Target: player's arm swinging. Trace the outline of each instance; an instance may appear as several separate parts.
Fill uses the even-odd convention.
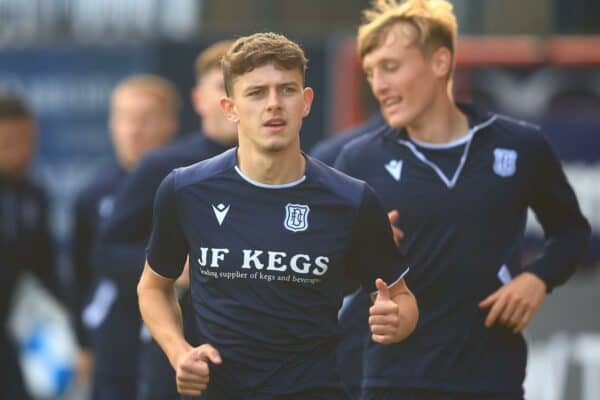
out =
[[[146,325],[167,356],[176,373],[177,387],[180,394],[195,396],[200,395],[206,388],[209,381],[209,362],[217,364],[221,362],[220,356],[216,349],[207,344],[196,347],[192,347],[185,339],[183,335],[183,325],[181,311],[175,290],[175,280],[165,278],[153,272],[147,261],[137,288],[141,315]]]

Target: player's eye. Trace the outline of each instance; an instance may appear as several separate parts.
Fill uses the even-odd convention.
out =
[[[393,61],[388,61],[382,64],[382,66],[384,71],[388,72],[392,72],[396,71],[399,67],[401,65],[397,62]]]

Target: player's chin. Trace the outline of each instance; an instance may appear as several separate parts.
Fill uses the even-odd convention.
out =
[[[264,147],[264,151],[267,153],[278,153],[284,151],[289,145],[289,144],[281,140],[274,140],[267,143],[266,143]]]
[[[398,111],[387,113],[384,110],[383,114],[387,124],[392,127],[398,129],[406,126],[410,124],[410,123],[413,118],[410,112],[406,110],[396,110]]]

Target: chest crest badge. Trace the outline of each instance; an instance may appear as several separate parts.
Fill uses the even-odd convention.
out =
[[[498,175],[502,177],[509,177],[515,174],[516,170],[516,166],[518,154],[515,150],[502,148],[496,148],[493,153],[494,157],[493,171]]]
[[[288,230],[294,232],[305,231],[308,227],[308,216],[310,209],[308,205],[293,204],[289,203],[285,207],[285,212],[284,227]]]

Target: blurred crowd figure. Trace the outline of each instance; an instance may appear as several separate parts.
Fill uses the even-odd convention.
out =
[[[154,194],[163,178],[174,168],[186,166],[221,153],[237,143],[237,127],[223,116],[219,103],[225,92],[220,61],[232,42],[220,41],[202,51],[195,60],[195,84],[190,93],[191,102],[201,122],[201,129],[174,140],[178,133],[181,99],[175,86],[163,77],[147,74],[129,76],[120,81],[112,92],[108,125],[116,161],[102,166],[77,195],[73,207],[74,220],[71,239],[73,277],[72,284],[60,281],[56,273],[52,241],[48,226],[48,202],[42,189],[28,177],[29,166],[35,153],[36,135],[35,119],[23,100],[12,94],[0,93],[0,286],[0,317],[3,321],[0,342],[0,399],[28,399],[19,366],[17,346],[5,332],[11,303],[20,273],[26,270],[33,272],[70,313],[78,347],[75,363],[76,385],[91,385],[90,397],[95,400],[170,399],[178,397],[172,366],[142,324],[137,303],[136,285],[144,263],[146,243],[151,229]],[[187,294],[189,283],[185,272],[177,284],[184,314],[191,306]],[[193,344],[200,340],[186,322],[186,335]]]
[[[203,51],[196,59],[196,84],[191,93],[192,103],[202,123],[202,130],[186,135],[172,146],[148,154],[127,177],[114,197],[113,211],[101,228],[92,257],[95,268],[116,280],[127,283],[128,311],[119,316],[113,325],[122,327],[132,320],[140,323],[135,286],[142,270],[145,258],[145,247],[151,231],[154,194],[163,178],[174,168],[186,166],[218,154],[235,144],[237,139],[235,126],[225,118],[219,107],[219,99],[225,94],[222,74],[220,70],[220,60],[231,43],[225,41],[217,43]],[[109,397],[95,396],[94,399],[127,399],[134,398],[129,394],[135,392],[138,399],[171,399],[177,396],[173,370],[169,362],[144,328],[141,334],[137,327],[129,326],[121,334],[131,338],[129,345],[124,344],[115,353],[115,347],[119,342],[111,340],[110,345],[113,350],[106,356],[107,362],[127,375],[127,390],[110,392]],[[185,271],[177,284],[184,316],[189,316],[189,299],[186,294],[188,284]],[[198,341],[190,323],[186,323],[186,335],[192,343]],[[121,368],[124,363],[128,365],[127,369]]]
[[[27,271],[34,273],[46,287],[58,298],[60,291],[54,268],[54,255],[48,222],[48,202],[44,191],[28,176],[29,168],[36,150],[37,137],[37,128],[34,116],[22,98],[10,93],[0,93],[0,399],[28,399],[18,363],[17,346],[7,334],[7,323],[11,302],[21,274]]]
[[[144,154],[163,146],[173,139],[178,130],[178,112],[181,102],[176,89],[169,81],[154,75],[136,75],[120,81],[112,95],[109,122],[109,128],[116,155],[117,164],[103,166],[77,197],[74,208],[75,218],[72,238],[73,260],[77,297],[73,315],[81,348],[78,359],[78,372],[81,379],[92,376],[93,397],[99,399],[135,398],[135,384],[136,356],[139,343],[140,319],[136,308],[135,277],[128,281],[115,279],[104,272],[102,263],[92,263],[92,251],[100,226],[113,212],[114,195],[122,185],[129,172],[137,165]]]

